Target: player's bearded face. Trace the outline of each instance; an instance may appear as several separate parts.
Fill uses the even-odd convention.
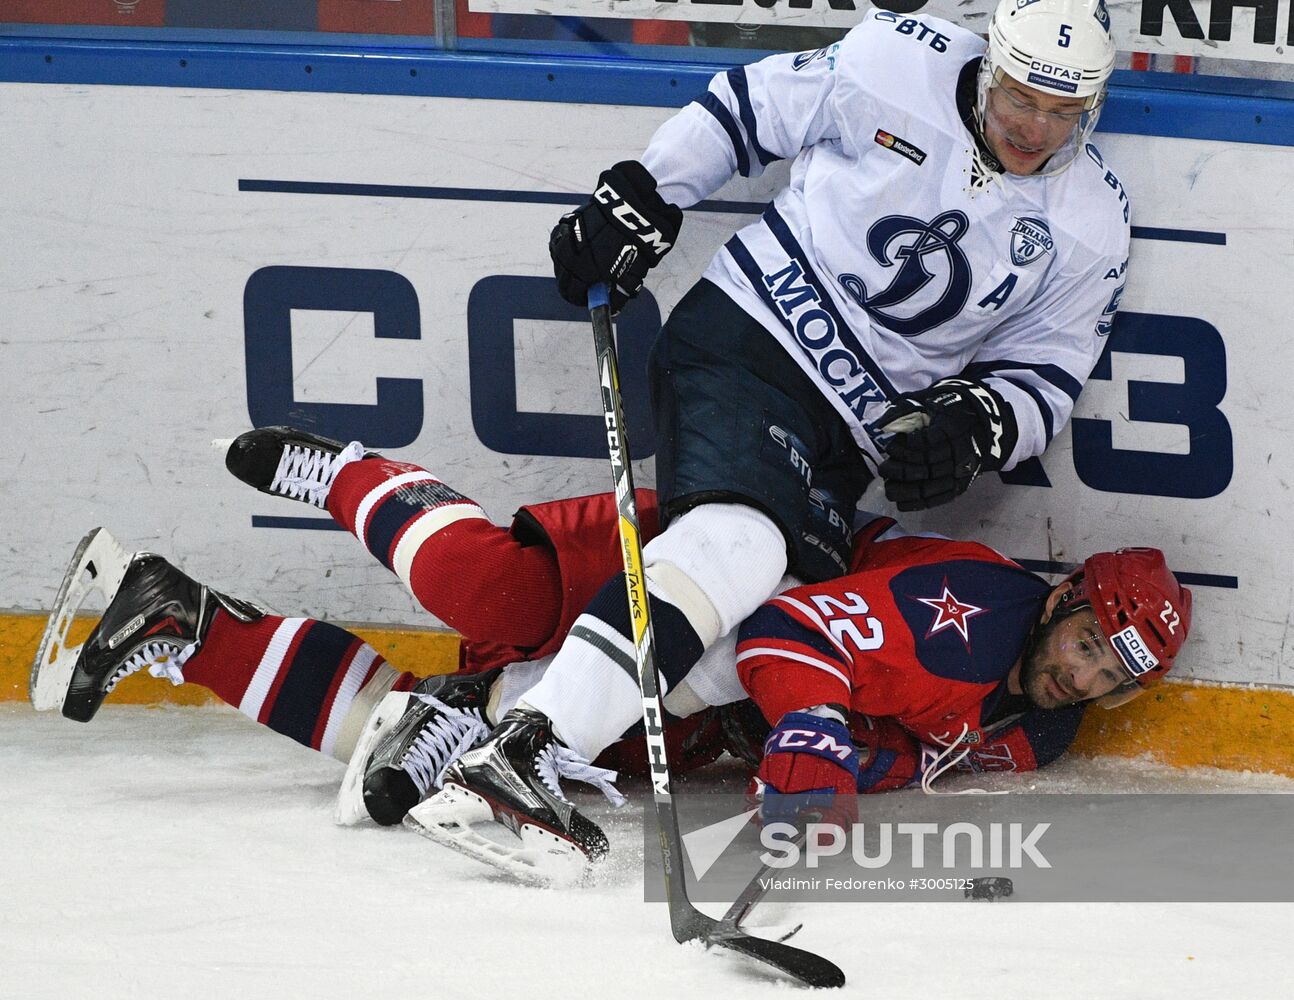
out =
[[[1037,626],[1022,661],[1021,686],[1031,701],[1040,708],[1051,709],[1106,695],[1123,685],[1127,679],[1117,655],[1105,639],[1090,608],[1066,615],[1056,614],[1048,621]]]
[[[985,109],[984,133],[986,142],[1007,172],[1024,175],[1031,174],[1041,168],[1053,154],[1066,144],[1080,124],[1084,113],[1083,100],[1075,98],[1061,98],[1050,95],[1006,77],[989,89]]]

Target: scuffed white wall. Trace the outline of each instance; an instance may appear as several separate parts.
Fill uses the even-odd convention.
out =
[[[547,235],[562,206],[515,201],[240,192],[239,180],[259,179],[583,194],[601,167],[637,153],[668,110],[350,95],[5,84],[0,90],[0,177],[5,195],[0,262],[0,363],[6,468],[0,498],[10,526],[0,550],[0,608],[46,609],[76,540],[94,524],[174,558],[196,576],[279,608],[353,621],[428,623],[406,593],[347,536],[334,532],[252,527],[253,515],[311,516],[310,508],[255,494],[228,476],[208,441],[249,427],[249,367],[245,354],[244,292],[252,274],[270,265],[392,271],[411,287],[420,315],[417,339],[375,339],[372,313],[295,310],[291,325],[293,390],[298,403],[376,404],[376,378],[419,379],[423,414],[415,442],[390,453],[426,465],[505,520],[521,502],[607,488],[606,459],[504,454],[486,447],[471,414],[467,309],[473,287],[493,275],[548,276]],[[1114,450],[1133,450],[1127,487],[1095,489],[1076,470],[1069,428],[1060,433],[1041,463],[1051,488],[1003,484],[991,476],[953,507],[925,517],[927,527],[982,539],[1021,559],[1073,561],[1097,549],[1140,542],[1161,546],[1176,570],[1237,584],[1195,587],[1196,634],[1181,672],[1205,679],[1294,684],[1288,632],[1294,587],[1289,487],[1294,471],[1288,380],[1294,364],[1286,305],[1294,273],[1294,152],[1283,148],[1105,135],[1100,146],[1131,195],[1135,226],[1225,233],[1225,244],[1136,239],[1123,310],[1207,323],[1223,346],[1221,367],[1186,369],[1203,355],[1192,333],[1182,355],[1115,353],[1108,378],[1089,382],[1075,416],[1108,423]],[[584,323],[523,320],[516,325],[517,409],[534,413],[599,413],[590,335]],[[745,215],[690,212],[677,250],[652,277],[650,287],[664,316]],[[1220,420],[1230,440],[1199,441],[1192,471],[1230,458],[1234,469],[1221,494],[1199,499],[1147,494],[1156,456],[1186,454],[1189,420]],[[1167,422],[1129,421],[1129,401],[1148,384],[1186,381],[1190,410]],[[766,197],[779,175],[731,185],[717,197],[748,202]]]

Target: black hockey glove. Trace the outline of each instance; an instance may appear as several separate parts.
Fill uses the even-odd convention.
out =
[[[665,202],[657,192],[655,179],[639,161],[624,161],[601,173],[593,197],[578,209],[562,217],[551,233],[549,248],[559,292],[566,302],[585,307],[590,286],[605,281],[611,286],[611,310],[616,314],[641,288],[646,275],[675,243],[683,218],[680,208]]]
[[[1013,452],[1019,434],[1014,415],[1000,394],[978,381],[950,377],[935,383],[927,389],[905,395],[877,421],[880,432],[894,435],[883,445],[888,456],[878,469],[885,482],[886,497],[902,511],[920,510],[947,503],[963,493],[981,472],[1000,470]]]

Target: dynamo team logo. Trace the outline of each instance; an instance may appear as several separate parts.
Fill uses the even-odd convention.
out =
[[[1042,258],[1053,250],[1054,242],[1047,224],[1044,220],[1031,217],[1016,217],[1010,233],[1010,257],[1015,266],[1027,266]]]
[[[969,219],[963,212],[953,210],[942,213],[928,222],[913,217],[897,215],[883,217],[869,228],[866,243],[871,256],[891,276],[887,287],[870,290],[859,275],[843,272],[837,278],[840,284],[874,321],[906,338],[916,337],[957,316],[965,306],[972,283],[971,265],[959,242],[969,229]]]

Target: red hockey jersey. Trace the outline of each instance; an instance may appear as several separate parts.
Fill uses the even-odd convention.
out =
[[[839,702],[853,709],[849,723],[858,746],[866,751],[858,789],[864,792],[898,788],[918,780],[935,747],[952,741],[966,724],[971,751],[959,769],[981,771],[1030,771],[1059,757],[1074,739],[1084,708],[1042,710],[1006,693],[1004,679],[1041,612],[1050,585],[984,545],[910,536],[876,542],[895,522],[879,517],[855,533],[853,574],[792,591],[765,605],[743,627],[738,651],[742,678],[767,717],[815,704]],[[620,567],[614,496],[601,494],[522,507],[510,532],[525,543],[547,545],[556,556],[561,576],[563,604],[559,627],[541,648],[527,650],[486,642],[463,642],[464,669],[481,669],[553,653],[593,595]],[[698,765],[721,751],[700,746],[723,737],[711,718],[693,717],[685,728],[686,757]],[[644,542],[657,532],[657,508],[652,491],[637,491]],[[640,741],[617,743],[614,765],[633,773]],[[755,747],[763,735],[751,734]]]
[[[1045,710],[1006,690],[1005,677],[1024,648],[1027,634],[1039,617],[1051,586],[985,545],[904,535],[880,542],[895,522],[880,517],[856,531],[851,576],[780,595],[810,610],[811,618],[788,602],[766,604],[771,635],[762,635],[753,618],[746,625],[738,651],[743,680],[750,691],[754,671],[782,661],[778,674],[805,684],[796,694],[769,685],[765,699],[754,698],[766,715],[825,702],[824,697],[840,698],[844,686],[808,672],[817,666],[786,656],[753,652],[787,640],[792,654],[796,638],[818,648],[807,655],[840,671],[848,681],[849,726],[855,743],[864,753],[858,781],[859,792],[885,791],[917,783],[936,755],[955,740],[968,751],[955,767],[962,772],[1028,772],[1046,765],[1063,755],[1077,735],[1086,705]],[[882,596],[865,613],[859,606],[875,591]],[[819,656],[823,639],[834,638],[826,658]]]
[[[744,685],[772,724],[785,713],[815,705],[837,703],[871,716],[892,718],[925,742],[946,745],[967,730],[970,743],[982,741],[986,702],[1004,694],[1006,676],[1019,658],[1051,588],[1042,580],[983,544],[908,536],[870,544],[851,575],[789,591],[769,601],[740,626],[737,668]]]

